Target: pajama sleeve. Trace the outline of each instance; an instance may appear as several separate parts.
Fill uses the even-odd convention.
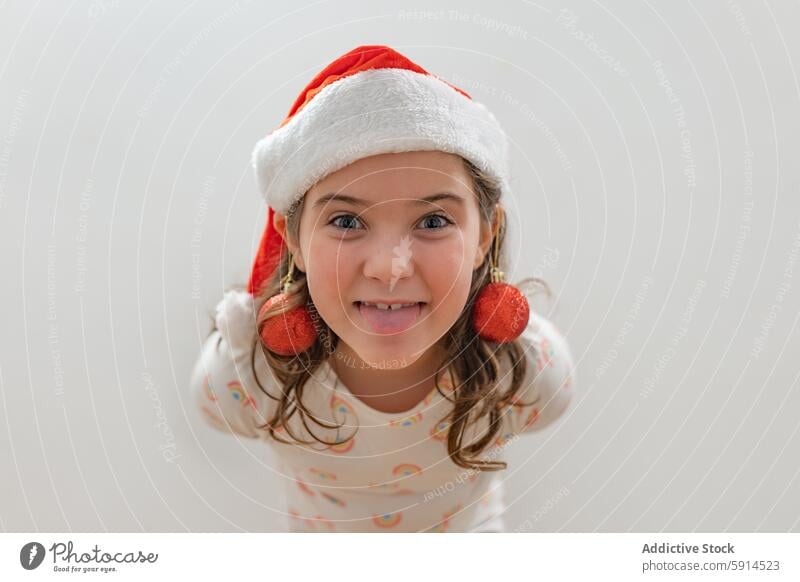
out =
[[[550,320],[531,311],[528,325],[520,337],[527,361],[527,373],[513,403],[505,412],[507,427],[512,434],[526,433],[543,429],[551,424],[564,413],[572,398],[572,387],[575,376],[573,356],[565,339]]]
[[[258,438],[268,435],[268,431],[257,427],[265,423],[272,411],[272,399],[263,392],[256,382],[251,364],[252,344],[255,338],[255,320],[252,316],[252,302],[248,303],[248,295],[241,292],[230,291],[217,307],[216,328],[203,343],[199,357],[194,366],[190,383],[192,395],[203,417],[208,424],[218,430],[250,438]],[[269,380],[272,376],[263,369],[267,367],[257,352],[255,360],[256,368],[261,385],[268,389],[265,379]],[[228,317],[232,310],[237,313],[238,317]],[[249,331],[250,324],[253,328],[253,334]]]

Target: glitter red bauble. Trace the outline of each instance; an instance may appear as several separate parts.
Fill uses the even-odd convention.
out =
[[[307,309],[303,306],[298,306],[284,313],[272,317],[263,322],[260,328],[259,333],[262,341],[269,350],[277,354],[286,356],[298,354],[310,348],[316,340],[316,331]],[[288,299],[287,295],[281,293],[270,298],[262,306],[259,311],[259,321],[264,312],[279,304],[284,304]]]
[[[518,337],[526,327],[528,322],[530,313],[528,301],[522,292],[512,285],[502,282],[488,283],[480,292],[473,307],[473,326],[475,330],[482,339],[493,342],[504,343],[512,341]]]

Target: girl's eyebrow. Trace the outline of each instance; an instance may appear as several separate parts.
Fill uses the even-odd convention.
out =
[[[366,207],[372,204],[368,201],[342,193],[331,193],[321,196],[313,205],[313,209],[332,201],[336,201],[362,207]],[[421,198],[409,200],[409,204],[416,206],[428,204],[444,200],[449,200],[464,206],[465,202],[464,197],[448,192],[442,192]]]

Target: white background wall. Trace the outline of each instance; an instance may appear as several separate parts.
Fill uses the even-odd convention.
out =
[[[537,272],[557,291],[557,305],[540,306],[567,335],[578,363],[575,404],[558,426],[520,440],[510,455],[508,526],[533,531],[800,531],[798,350],[800,95],[796,2],[724,2],[417,2],[165,3],[93,0],[3,3],[0,15],[0,214],[3,320],[0,336],[0,467],[0,526],[3,530],[194,531],[278,530],[284,508],[268,447],[219,434],[204,425],[187,395],[188,377],[222,288],[245,281],[266,214],[249,164],[252,145],[282,120],[301,87],[330,60],[360,44],[388,44],[487,104],[509,131],[513,154],[513,280]]]

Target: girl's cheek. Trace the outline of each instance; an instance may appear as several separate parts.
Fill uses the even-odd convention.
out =
[[[318,279],[324,277],[328,277],[336,273],[342,263],[346,262],[345,254],[346,250],[343,246],[326,240],[320,236],[311,239],[308,249],[308,253],[311,275]]]
[[[420,268],[429,273],[432,278],[440,282],[445,282],[449,285],[453,284],[454,280],[462,277],[464,273],[470,271],[472,261],[465,256],[463,244],[458,240],[448,244],[434,245],[424,248],[424,252],[417,253],[415,259]]]
[[[313,301],[324,318],[330,322],[343,320],[347,321],[348,315],[342,310],[342,305],[349,305],[352,299],[351,295],[354,291],[353,286],[358,278],[358,259],[352,256],[352,251],[345,246],[322,239],[308,245],[308,251],[310,259],[307,274],[308,282]]]
[[[441,248],[432,253],[426,253],[425,256],[416,257],[418,269],[433,303],[436,307],[437,316],[449,317],[455,312],[459,312],[468,296],[472,275],[470,267],[472,263],[467,262],[460,247],[453,246],[449,248]]]

